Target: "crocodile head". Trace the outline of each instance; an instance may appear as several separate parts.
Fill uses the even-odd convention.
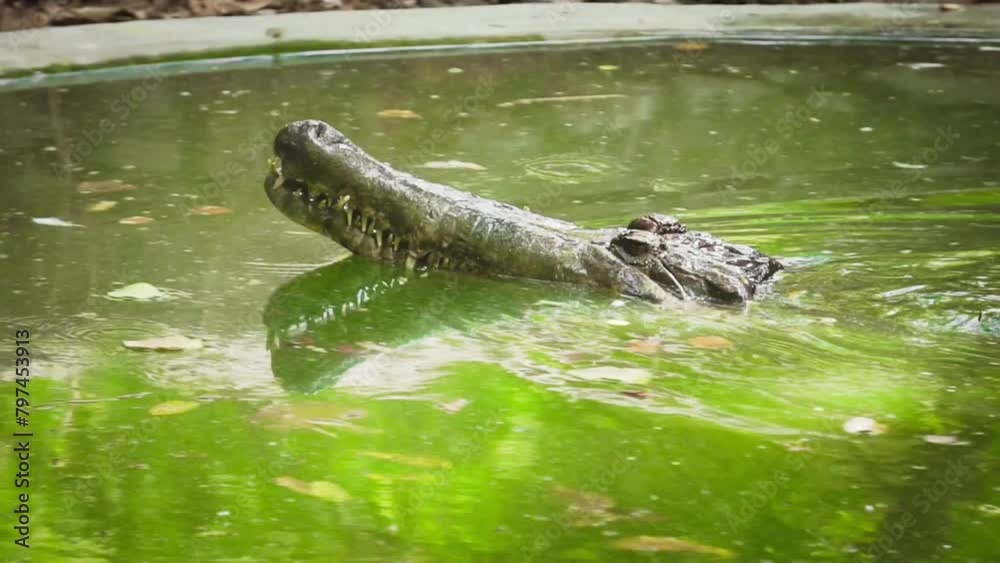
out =
[[[264,188],[270,201],[289,218],[339,243],[353,253],[385,262],[419,268],[443,268],[605,287],[627,294],[655,301],[667,301],[672,297],[744,302],[752,298],[758,286],[780,269],[779,263],[749,247],[729,244],[709,234],[691,231],[675,217],[647,214],[631,222],[626,229],[589,229],[413,177],[373,158],[331,126],[319,121],[302,121],[288,124],[275,139],[275,156]]]

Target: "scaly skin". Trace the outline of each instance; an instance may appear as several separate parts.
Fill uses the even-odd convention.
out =
[[[264,186],[271,202],[289,218],[337,242],[356,254],[412,268],[439,268],[565,282],[609,288],[620,293],[659,302],[691,297],[744,301],[752,297],[756,286],[780,268],[777,262],[749,248],[730,245],[704,233],[689,232],[679,223],[658,226],[657,221],[635,222],[635,229],[588,229],[423,180],[395,170],[365,153],[337,130],[323,122],[310,120],[288,124],[277,136],[274,148],[276,157]],[[620,244],[629,234],[653,231],[655,260],[645,253],[635,260]],[[664,279],[663,269],[676,274]]]

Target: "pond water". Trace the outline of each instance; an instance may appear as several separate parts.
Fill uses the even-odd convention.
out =
[[[1000,377],[1000,249],[1000,53],[969,46],[641,45],[363,60],[317,58],[304,63],[0,92],[0,223],[0,326],[12,348],[16,329],[31,330],[31,554],[36,561],[847,561],[986,562],[1000,559]],[[709,305],[676,312],[575,287],[451,274],[410,275],[361,260],[287,220],[268,204],[262,188],[272,136],[286,121],[326,119],[380,159],[418,175],[589,226],[618,226],[647,211],[673,213],[697,229],[753,246],[795,264],[750,311]],[[174,334],[202,340],[202,349],[167,354],[127,350],[121,342]],[[165,296],[144,302],[106,294],[139,281],[155,285]],[[0,457],[9,508],[17,457],[6,439]],[[455,169],[425,164],[452,160],[479,166]],[[14,382],[4,377],[3,392],[13,402]],[[3,555],[22,554],[5,540]]]

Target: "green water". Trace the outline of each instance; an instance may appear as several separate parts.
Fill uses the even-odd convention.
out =
[[[701,53],[659,46],[342,61],[0,92],[0,269],[0,319],[10,366],[16,328],[31,331],[31,551],[14,546],[13,412],[2,416],[3,555],[37,561],[816,561],[993,562],[1000,560],[1000,419],[1000,286],[1000,113],[998,53],[969,47],[717,45]],[[303,117],[329,120],[378,157],[415,174],[590,226],[620,225],[648,210],[677,214],[691,225],[797,263],[750,312],[716,306],[666,310],[572,287],[437,273],[417,277],[359,260],[287,220],[269,206],[261,188],[271,138],[280,124]],[[172,334],[202,339],[204,349],[171,353],[130,352],[120,342]],[[166,298],[141,302],[109,298],[108,292],[139,281],[160,287]],[[131,191],[81,195],[78,184],[118,180],[137,186]],[[879,435],[849,434],[842,426],[853,417],[873,417],[882,427]],[[451,160],[479,164],[484,170],[425,168],[423,162]],[[601,99],[511,104],[518,99],[586,95]],[[207,216],[189,212],[200,205],[227,206],[233,213]],[[14,403],[13,370],[4,367],[4,402]],[[410,110],[420,118],[379,117],[385,109]],[[47,216],[80,226],[60,227],[31,222]],[[154,218],[144,226],[118,223],[130,215]],[[87,211],[102,199],[118,203],[107,211]]]

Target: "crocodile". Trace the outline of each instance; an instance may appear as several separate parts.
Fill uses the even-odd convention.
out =
[[[335,241],[355,254],[411,269],[440,269],[588,285],[655,302],[701,301],[746,303],[783,267],[778,261],[750,247],[729,243],[707,233],[690,230],[675,217],[652,213],[634,219],[624,228],[591,229],[425,180],[397,170],[369,155],[331,125],[315,119],[288,123],[275,137],[273,158],[264,185],[268,199],[288,218]]]

